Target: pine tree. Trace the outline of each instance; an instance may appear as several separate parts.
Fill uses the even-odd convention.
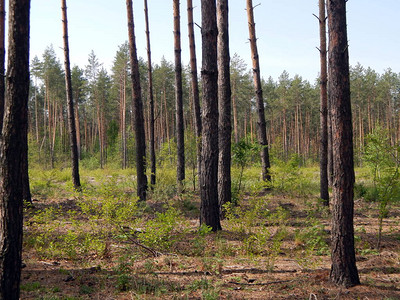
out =
[[[218,178],[218,186],[219,204],[221,216],[224,214],[222,209],[224,204],[231,201],[231,133],[232,129],[231,122],[231,96],[230,73],[229,35],[228,14],[228,0],[217,0],[217,13],[218,35],[218,94],[219,116],[219,133],[218,137],[219,149]]]
[[[144,0],[145,12],[146,36],[147,43],[148,73],[148,95],[150,110],[150,121],[149,119],[150,125],[150,139],[149,143],[150,151],[151,175],[150,176],[151,180],[150,181],[153,187],[156,183],[156,165],[155,142],[155,125],[154,106],[153,83],[153,74],[152,69],[151,50],[150,35],[148,15],[148,7],[147,0]]]
[[[187,0],[188,27],[189,36],[190,58],[191,87],[192,91],[192,95],[193,103],[195,130],[197,139],[196,143],[197,157],[197,173],[200,178],[201,171],[201,138],[202,130],[201,117],[200,100],[198,80],[197,69],[196,49],[194,32],[193,9],[192,0]]]
[[[346,20],[346,0],[328,0],[327,6],[329,29],[329,90],[330,106],[332,113],[332,133],[334,138],[333,143],[333,168],[334,172],[332,218],[332,241],[331,245],[332,263],[330,275],[330,279],[336,284],[348,287],[360,284],[356,263],[354,243],[354,227],[353,223],[354,205],[354,184],[353,137],[350,92],[349,62]]]
[[[252,0],[247,0],[247,10],[248,20],[249,34],[253,67],[253,78],[256,98],[258,114],[258,140],[261,147],[262,178],[265,181],[271,181],[269,153],[267,137],[265,115],[264,103],[262,91],[260,69],[258,52],[256,40],[255,24],[254,20],[253,7]]]
[[[173,0],[174,28],[174,41],[175,63],[175,88],[176,110],[176,132],[177,154],[177,177],[178,193],[182,192],[183,186],[183,182],[185,178],[185,164],[184,141],[184,129],[183,106],[182,74],[181,53],[181,46],[180,23],[180,9],[179,0]]]
[[[133,90],[132,94],[133,104],[134,123],[136,143],[136,160],[137,182],[137,193],[140,200],[145,202],[146,198],[147,185],[146,166],[146,149],[144,125],[143,109],[143,105],[141,97],[141,90],[139,68],[139,63],[137,58],[136,43],[134,33],[134,24],[133,13],[132,0],[126,0],[127,9],[128,29],[129,36],[130,54],[131,74],[132,86]]]
[[[215,0],[201,0],[202,22],[202,83],[203,87],[202,108],[202,149],[201,162],[200,187],[201,200],[200,215],[200,224],[204,224],[211,227],[214,232],[221,229],[219,212],[217,180],[218,176],[218,131],[215,129],[218,128],[218,90],[217,83],[218,79],[217,58],[217,36],[218,32],[216,18],[216,4]]]
[[[77,141],[76,129],[75,116],[73,96],[70,65],[69,53],[68,30],[67,8],[66,4],[66,0],[62,0],[62,19],[63,23],[64,45],[65,67],[65,75],[66,93],[68,109],[67,111],[68,115],[68,121],[70,137],[71,156],[72,166],[72,176],[74,188],[77,190],[79,190],[81,186],[80,182],[79,169],[79,159]]]
[[[319,50],[320,54],[320,63],[321,67],[320,76],[320,126],[321,130],[320,137],[320,198],[324,200],[324,205],[329,206],[328,176],[328,105],[327,82],[327,63],[326,40],[326,23],[325,4],[325,0],[319,0],[319,15],[317,18],[319,22],[320,38],[320,46]]]
[[[0,160],[0,265],[0,299],[19,299],[20,293],[20,288],[22,253],[23,213],[23,177],[21,173],[27,154],[28,107],[29,87],[30,80],[29,73],[29,44],[30,0],[9,0],[9,21],[8,64],[6,88],[6,96],[7,100],[0,149],[1,153]]]

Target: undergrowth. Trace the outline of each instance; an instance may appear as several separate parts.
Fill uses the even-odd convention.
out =
[[[83,266],[100,265],[106,269],[111,264],[113,286],[117,292],[131,291],[135,296],[150,295],[161,297],[165,294],[196,295],[204,299],[219,299],[221,288],[220,284],[204,278],[197,279],[186,285],[164,280],[156,276],[157,272],[185,271],[195,266],[199,272],[220,277],[228,261],[241,260],[255,264],[268,271],[273,271],[277,263],[283,256],[293,260],[304,269],[317,268],[323,258],[329,256],[329,210],[318,201],[318,183],[315,179],[319,170],[315,167],[301,168],[299,160],[295,156],[287,162],[276,162],[272,169],[273,181],[269,191],[265,191],[266,184],[261,182],[258,168],[233,166],[233,201],[224,205],[225,218],[222,222],[223,231],[215,233],[206,225],[198,226],[199,196],[189,181],[185,187],[186,192],[179,197],[176,196],[176,186],[175,171],[170,168],[160,169],[157,173],[158,182],[149,193],[149,200],[145,203],[139,202],[136,194],[135,173],[131,170],[117,170],[111,169],[82,171],[83,191],[75,192],[70,183],[70,169],[42,171],[36,168],[30,171],[32,191],[35,199],[34,208],[26,208],[24,234],[24,251],[34,251],[39,259],[57,261],[65,259]],[[356,227],[357,252],[363,255],[375,255],[371,245],[360,238],[366,232],[360,227]],[[90,286],[81,285],[80,295],[90,295],[95,292]],[[42,286],[32,284],[23,287],[23,291],[44,290]],[[364,194],[363,183],[358,183],[355,195]],[[168,155],[163,162],[168,163]]]

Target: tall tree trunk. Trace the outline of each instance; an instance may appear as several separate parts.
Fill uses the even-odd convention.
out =
[[[253,78],[255,90],[257,104],[258,114],[258,137],[259,143],[262,148],[261,151],[262,173],[262,177],[263,181],[271,181],[270,169],[270,165],[268,145],[267,137],[266,132],[266,125],[264,107],[263,93],[261,85],[261,79],[260,72],[259,59],[256,41],[256,36],[254,18],[252,0],[246,0],[247,7],[248,23],[249,30],[249,34],[253,67]]]
[[[122,81],[122,88],[120,88],[120,96],[121,102],[120,106],[121,114],[120,120],[121,119],[121,133],[122,155],[122,167],[123,169],[127,168],[127,143],[126,122],[126,72],[124,68],[123,72]]]
[[[217,58],[217,38],[218,32],[216,18],[216,0],[201,0],[202,28],[202,82],[203,86],[202,109],[202,161],[200,181],[201,202],[200,211],[200,224],[204,224],[210,226],[214,232],[221,229],[219,211],[217,178],[218,180],[218,131],[215,129],[218,128],[218,90],[217,83],[218,79]]]
[[[34,94],[35,102],[35,125],[36,141],[39,146],[40,139],[39,132],[39,111],[38,107],[37,90],[37,84],[35,84],[35,96]],[[40,157],[40,152],[39,155]]]
[[[354,232],[353,221],[354,203],[353,199],[354,195],[353,189],[354,183],[353,138],[351,109],[349,64],[346,19],[346,0],[328,0],[327,5],[329,28],[329,93],[332,115],[333,153],[334,172],[333,195],[332,218],[332,242],[331,247],[332,263],[330,275],[330,279],[336,284],[348,287],[356,285],[360,283],[356,264],[354,244]]]
[[[196,51],[194,31],[193,10],[192,0],[187,0],[188,27],[189,36],[190,54],[191,81],[193,100],[194,113],[195,125],[195,130],[197,139],[196,143],[197,147],[197,173],[200,178],[201,171],[201,137],[202,131],[201,114],[200,103],[199,90],[197,70],[197,66]]]
[[[96,104],[97,118],[97,127],[99,140],[99,144],[100,162],[100,168],[103,169],[104,167],[103,147],[102,141],[103,142],[102,135],[102,131],[101,112],[101,108],[99,103]]]
[[[218,175],[218,189],[220,213],[223,216],[223,205],[226,203],[231,201],[231,134],[232,130],[231,121],[231,96],[230,73],[230,65],[228,21],[228,0],[217,0],[217,14],[218,36],[218,95],[219,117],[218,136],[219,152]]]
[[[176,110],[176,131],[177,153],[177,179],[178,193],[182,192],[183,186],[183,182],[185,178],[185,165],[184,142],[184,129],[183,106],[182,76],[181,53],[181,45],[180,22],[180,13],[179,0],[173,0],[174,28],[174,41],[175,63],[175,88]]]
[[[137,194],[141,202],[146,200],[147,183],[146,168],[146,150],[144,126],[143,107],[141,96],[140,76],[139,71],[139,66],[137,57],[136,44],[134,33],[134,24],[133,13],[132,0],[126,0],[127,9],[128,29],[129,35],[131,72],[132,86],[133,90],[132,95],[133,101],[134,125],[136,137],[136,160],[137,182]]]
[[[28,160],[28,152],[27,150],[24,154],[23,160],[21,165],[22,167],[21,172],[23,188],[23,200],[27,203],[31,205],[33,204],[32,201],[32,197],[30,189],[29,172],[28,173],[29,170],[28,165],[29,167]],[[26,139],[26,146],[28,149],[28,142]]]
[[[156,165],[155,142],[155,131],[154,108],[153,84],[152,67],[151,53],[150,42],[150,36],[148,14],[148,9],[147,0],[144,0],[145,12],[146,35],[147,45],[148,69],[148,96],[150,108],[150,131],[149,129],[150,137],[150,152],[151,174],[151,184],[153,187],[156,183]]]
[[[172,163],[171,158],[171,152],[170,137],[170,133],[169,115],[167,105],[166,90],[165,81],[164,83],[164,88],[163,92],[164,102],[165,120],[166,136],[166,137],[168,144],[168,153],[170,158],[170,162]]]
[[[320,147],[320,197],[323,201],[323,205],[329,206],[328,174],[328,122],[327,77],[327,68],[326,35],[326,23],[325,4],[325,0],[319,0],[319,16],[316,18],[319,20],[320,40],[320,63],[321,67],[320,76]]]
[[[55,144],[56,140],[57,122],[57,103],[55,100],[55,98],[53,98],[52,112],[52,116],[51,120],[52,124],[51,131],[52,129],[51,136],[51,141],[50,145],[51,149],[51,168],[53,169],[55,166]]]
[[[328,98],[328,108],[329,106],[328,115],[328,164],[327,168],[328,178],[328,184],[331,188],[333,185],[333,172],[334,168],[333,163],[333,144],[332,125],[332,120],[331,105],[329,97]]]
[[[62,8],[63,33],[64,37],[64,51],[65,75],[66,93],[68,109],[67,108],[68,115],[68,119],[70,139],[71,156],[72,168],[72,176],[74,188],[78,191],[81,187],[79,171],[79,159],[77,141],[76,128],[73,97],[71,77],[70,64],[69,53],[68,30],[67,8],[66,4],[66,0],[61,0]]]
[[[233,88],[232,99],[233,113],[234,137],[235,143],[239,143],[238,123],[238,116],[236,98],[236,84],[234,80],[233,82]]]
[[[6,90],[6,109],[0,145],[1,154],[0,159],[0,270],[0,299],[19,299],[20,290],[23,224],[23,178],[21,171],[26,160],[27,156],[28,99],[29,95],[29,24],[30,0],[10,0],[9,6],[8,64]]]
[[[85,152],[87,152],[89,148],[89,132],[87,118],[85,107],[86,106],[83,106],[83,110],[84,124],[84,136],[85,144],[84,148]]]
[[[3,121],[5,102],[5,0],[0,0],[0,133],[1,133],[3,125]]]
[[[283,146],[283,156],[285,160],[288,156],[288,147],[287,130],[286,113],[286,109],[283,109],[283,128],[282,132]]]
[[[78,159],[80,159],[81,151],[81,140],[80,129],[79,112],[78,102],[76,102],[74,107],[75,111],[75,123],[76,131],[77,145],[78,155]]]

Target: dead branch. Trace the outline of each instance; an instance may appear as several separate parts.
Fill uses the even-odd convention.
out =
[[[321,20],[317,15],[313,14],[312,14],[316,19],[317,17],[317,19],[321,24]]]
[[[291,279],[293,280],[286,280],[274,281],[262,283],[243,283],[232,281],[227,282],[229,283],[239,285],[251,286],[255,285],[262,286],[274,284],[284,283],[291,282],[295,281],[295,279]]]
[[[126,232],[121,226],[120,229],[127,237],[129,241],[138,246],[144,249],[149,252],[155,257],[157,257],[163,255],[162,253],[148,247],[139,242],[130,236],[128,232]]]

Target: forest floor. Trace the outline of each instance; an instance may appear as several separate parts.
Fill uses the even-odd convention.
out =
[[[187,191],[181,198],[161,196],[155,190],[145,205],[135,203],[132,186],[121,184],[120,177],[110,175],[106,185],[94,183],[98,181],[88,176],[85,182],[92,187],[81,194],[69,192],[64,179],[54,179],[55,173],[46,175],[48,180],[43,183],[43,178],[33,181],[34,208],[27,208],[25,213],[23,263],[21,290],[21,299],[241,299],[400,299],[400,204],[392,205],[388,216],[384,219],[381,249],[377,250],[378,215],[376,203],[366,201],[362,198],[355,200],[355,234],[357,263],[361,284],[350,288],[337,287],[329,281],[330,261],[329,248],[330,214],[313,195],[295,195],[283,191],[261,192],[248,192],[241,194],[239,205],[228,209],[227,218],[222,221],[223,230],[216,233],[209,232],[208,228],[198,226],[199,198],[196,193]]]

